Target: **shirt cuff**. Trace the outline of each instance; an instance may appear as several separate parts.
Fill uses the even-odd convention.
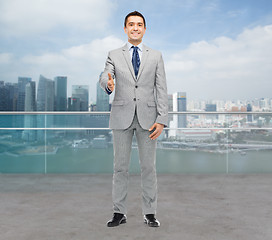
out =
[[[108,95],[110,95],[112,92],[108,87],[107,85],[106,88],[107,89],[105,89]]]

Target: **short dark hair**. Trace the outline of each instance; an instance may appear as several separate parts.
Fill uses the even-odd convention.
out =
[[[129,13],[125,18],[124,24],[125,28],[126,26],[127,21],[130,16],[138,16],[142,18],[144,23],[144,27],[146,27],[146,24],[144,16],[139,12],[137,11],[136,11]]]

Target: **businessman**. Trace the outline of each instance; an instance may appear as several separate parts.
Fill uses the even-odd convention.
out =
[[[129,169],[129,165],[133,135],[135,134],[138,143],[139,159],[141,169],[142,203],[142,210],[144,221],[149,227],[160,227],[160,222],[156,219],[157,197],[156,156],[156,140],[162,132],[168,121],[168,103],[166,79],[163,60],[160,52],[154,50],[146,46],[141,42],[146,30],[146,24],[144,16],[140,13],[136,11],[128,14],[125,19],[124,24],[124,30],[128,37],[128,41],[126,45],[121,48],[109,52],[104,71],[101,75],[100,80],[101,87],[109,94],[115,91],[110,118],[110,125],[113,135],[114,159],[114,168],[112,192],[113,208],[113,218],[107,222],[107,227],[114,227],[127,221],[127,210],[126,201],[128,189]]]

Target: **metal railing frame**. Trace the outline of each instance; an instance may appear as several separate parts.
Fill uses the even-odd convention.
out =
[[[46,122],[46,116],[49,115],[109,115],[111,112],[58,112],[52,111],[54,112],[0,112],[0,116],[11,115],[45,115],[45,124]],[[169,115],[176,115],[174,114],[183,115],[259,115],[264,116],[271,115],[272,117],[272,112],[211,112],[193,111],[188,112],[169,112]],[[228,127],[216,128],[205,127],[201,128],[165,128],[165,130],[201,130],[205,129],[212,130],[232,130],[236,131],[243,130],[272,130],[272,128],[264,127],[246,127],[248,128],[242,127],[232,128]],[[47,126],[42,128],[0,128],[0,130],[57,130],[67,130],[65,131],[74,130],[111,130],[108,128],[74,128],[64,127],[66,128],[54,127],[48,128]],[[44,173],[47,174],[47,155],[45,151],[45,168]],[[226,159],[226,173],[229,174],[229,167],[228,156]],[[45,136],[45,146],[46,144],[46,134]]]
[[[45,115],[45,117],[48,115],[109,115],[111,112],[100,112],[94,111],[96,112],[81,111],[77,112],[73,111],[74,112],[68,111],[56,111],[40,112],[42,111],[34,112],[23,112],[25,111],[18,112],[12,111],[14,112],[8,111],[10,112],[0,112],[0,116],[11,115]],[[214,112],[192,111],[187,111],[185,112],[168,112],[169,115],[225,115],[259,115],[264,116],[271,115],[272,117],[272,112]],[[15,127],[13,128],[0,128],[0,130],[110,130],[110,128],[89,128],[83,127],[75,128],[63,127],[65,128],[59,127],[49,127],[35,128]],[[239,127],[235,128],[231,127],[218,127],[188,128],[168,128],[168,127],[164,130],[187,130],[191,129],[198,130],[204,129],[217,130],[272,130],[272,128],[262,127]]]

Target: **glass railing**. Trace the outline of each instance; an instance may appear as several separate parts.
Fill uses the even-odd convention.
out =
[[[113,173],[113,160],[112,131],[108,128],[109,112],[0,112],[0,173]],[[157,173],[272,173],[272,112],[170,112],[168,128],[166,128],[158,140],[157,147]],[[130,166],[130,173],[140,173],[136,138],[133,142]]]

